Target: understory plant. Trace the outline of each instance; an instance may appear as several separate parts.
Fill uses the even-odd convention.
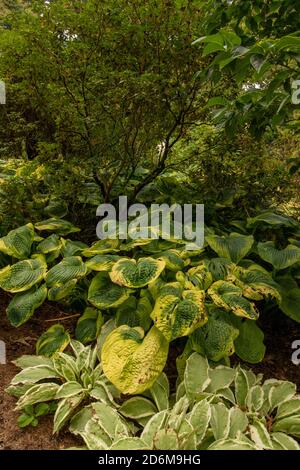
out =
[[[162,373],[149,389],[137,395],[129,397],[122,395],[103,374],[97,354],[98,348],[84,347],[79,342],[71,340],[73,355],[58,353],[51,358],[25,355],[15,362],[22,370],[13,380],[8,392],[18,397],[17,410],[40,403],[57,402],[57,408],[54,417],[54,434],[69,424],[69,431],[82,438],[87,449],[94,450],[158,449],[193,450],[197,449],[220,450],[299,450],[300,428],[300,397],[296,393],[296,386],[290,382],[272,379],[264,381],[262,374],[256,375],[251,371],[241,367],[211,366],[205,357],[195,352],[188,358],[182,379],[178,384],[176,394],[170,394],[170,386],[166,375]]]

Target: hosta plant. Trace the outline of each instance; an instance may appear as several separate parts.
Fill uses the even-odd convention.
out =
[[[296,393],[296,386],[291,383],[273,379],[263,382],[261,374],[257,376],[250,370],[220,366],[211,368],[204,356],[194,353],[187,362],[183,380],[178,387],[176,395],[169,397],[169,390],[167,378],[163,374],[154,387],[142,396],[136,396],[125,401],[118,410],[105,403],[95,403],[82,410],[71,419],[70,431],[83,438],[86,448],[93,450],[105,449],[116,450],[138,449],[181,450],[194,450],[198,449],[219,450],[300,450],[298,441],[300,437],[300,398]]]
[[[54,416],[54,432],[58,432],[70,419],[74,413],[88,402],[99,400],[108,403],[115,404],[114,400],[118,398],[120,394],[104,375],[97,356],[97,348],[86,347],[78,341],[72,340],[70,344],[73,354],[58,352],[51,358],[44,356],[23,356],[14,362],[21,370],[13,379],[7,390],[8,393],[18,398],[16,409],[20,411],[25,415],[28,408],[38,404],[56,402],[57,406]]]

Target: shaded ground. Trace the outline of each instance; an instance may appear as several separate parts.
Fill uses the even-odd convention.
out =
[[[18,413],[14,411],[15,399],[4,392],[18,369],[10,362],[23,354],[33,354],[36,341],[43,331],[55,323],[61,322],[72,333],[77,319],[76,315],[63,313],[57,305],[45,304],[40,308],[31,321],[27,323],[22,327],[17,329],[10,326],[4,313],[9,299],[7,295],[1,292],[0,305],[0,340],[4,340],[7,346],[7,365],[0,365],[0,422],[5,424],[0,427],[0,449],[61,449],[83,444],[67,431],[61,433],[58,437],[52,436],[52,416],[42,418],[37,428],[28,427],[23,430],[19,429],[17,422]],[[295,323],[279,312],[264,314],[260,319],[259,323],[265,334],[265,342],[267,349],[264,361],[260,364],[251,366],[256,373],[262,372],[266,378],[273,378],[288,380],[296,383],[300,393],[300,367],[293,364],[291,360],[293,350],[291,346],[294,340],[300,340],[300,324]],[[180,354],[180,348],[176,347],[171,350],[166,368],[171,382],[175,384],[176,370],[175,360],[177,355]]]

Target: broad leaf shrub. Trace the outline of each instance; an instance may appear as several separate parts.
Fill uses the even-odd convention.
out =
[[[187,252],[185,240],[174,239],[159,239],[98,240],[90,246],[66,237],[79,229],[64,219],[51,218],[34,225],[30,223],[12,231],[0,239],[2,268],[0,272],[0,288],[14,294],[7,308],[8,320],[17,327],[25,323],[45,300],[59,302],[83,312],[76,326],[76,337],[84,344],[94,341],[102,332],[108,331],[107,338],[103,334],[104,347],[103,366],[108,378],[124,393],[140,393],[151,386],[164,368],[170,342],[182,337],[188,338],[184,352],[178,363],[183,365],[193,350],[206,356],[211,361],[228,363],[229,356],[235,352],[244,361],[255,363],[263,359],[265,350],[263,333],[255,322],[265,305],[280,309],[295,321],[300,321],[298,305],[300,293],[297,281],[300,275],[300,236],[299,223],[285,216],[267,212],[244,221],[233,221],[236,230],[230,233],[220,226],[206,227],[206,240],[203,249]],[[51,356],[57,351],[63,351],[70,341],[70,336],[61,325],[54,325],[42,335],[37,344],[37,353]],[[290,243],[284,247],[281,241],[283,228]],[[144,370],[143,378],[135,373],[138,368]],[[123,351],[122,362],[118,350]],[[272,240],[266,240],[272,231]],[[109,322],[109,331],[103,327]],[[157,232],[157,227],[150,228]]]
[[[87,449],[94,450],[159,449],[191,450],[195,449],[222,450],[299,450],[300,428],[300,398],[293,383],[274,379],[263,381],[262,373],[256,376],[252,371],[240,367],[232,368],[224,366],[211,367],[206,358],[194,352],[187,361],[182,380],[178,385],[176,394],[171,394],[167,377],[163,372],[147,391],[128,398],[121,395],[105,376],[97,357],[97,348],[85,347],[79,342],[71,340],[73,355],[58,353],[51,358],[36,356],[23,356],[15,362],[23,370],[13,378],[8,392],[18,397],[17,409],[22,410],[38,403],[56,402],[57,406],[54,418],[54,432],[56,433],[69,424],[70,431],[83,439]]]

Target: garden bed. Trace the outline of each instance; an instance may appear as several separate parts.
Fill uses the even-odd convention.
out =
[[[45,325],[50,326],[55,323],[63,322],[63,324],[68,331],[73,332],[77,317],[76,313],[72,314],[61,311],[58,305],[51,303],[45,303],[30,321],[20,328],[11,327],[4,314],[9,298],[7,294],[2,293],[1,301],[0,334],[0,339],[4,340],[7,346],[7,365],[0,365],[0,419],[6,425],[0,432],[0,449],[10,449],[14,450],[21,449],[62,449],[83,444],[75,437],[66,431],[61,433],[57,436],[52,436],[53,420],[51,416],[42,417],[37,428],[29,427],[21,430],[17,424],[18,413],[14,411],[15,399],[4,391],[18,370],[11,362],[22,355],[35,353],[35,342],[45,329]],[[300,391],[300,367],[293,364],[291,358],[293,351],[291,345],[294,340],[300,339],[300,324],[295,323],[278,311],[262,315],[258,322],[265,334],[266,354],[262,363],[251,366],[255,373],[263,373],[265,378],[274,378],[282,380],[289,380],[297,384],[298,391]],[[171,348],[166,368],[172,383],[176,373],[175,360],[180,351],[178,348]],[[231,362],[238,360],[233,357]]]

